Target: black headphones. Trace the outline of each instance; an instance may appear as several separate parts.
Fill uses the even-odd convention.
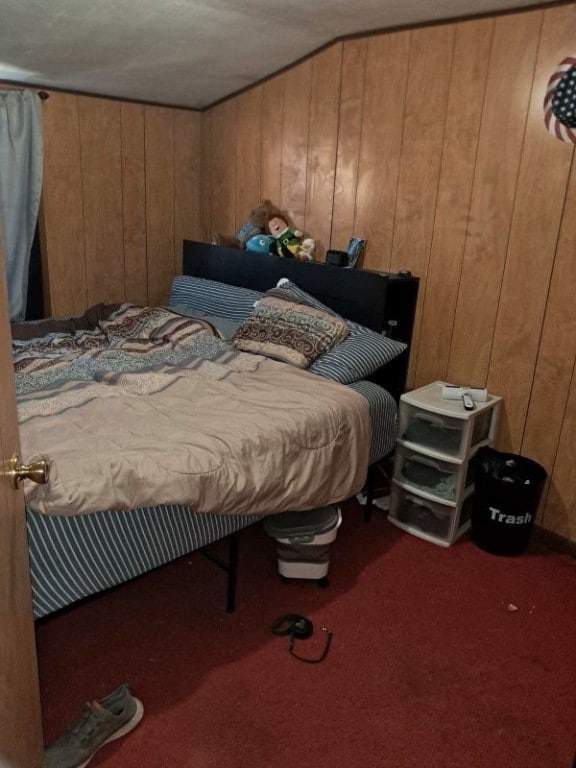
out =
[[[283,636],[288,636],[288,650],[290,654],[299,660],[308,663],[318,663],[324,660],[328,653],[330,647],[332,636],[332,632],[322,625],[321,630],[326,633],[326,639],[323,651],[318,658],[312,659],[303,657],[295,653],[294,646],[296,639],[306,639],[312,636],[313,632],[313,625],[311,621],[302,615],[296,614],[287,614],[281,616],[274,621],[271,627],[272,634]]]

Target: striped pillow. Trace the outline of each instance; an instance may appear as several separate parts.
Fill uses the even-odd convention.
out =
[[[398,356],[407,349],[407,344],[382,335],[357,323],[344,318],[349,330],[348,336],[334,348],[318,357],[309,367],[309,371],[344,384],[348,384],[362,380]],[[282,278],[277,285],[276,292],[280,289],[284,295],[305,303],[338,316],[334,311],[330,309],[286,278]]]
[[[184,305],[191,310],[207,315],[213,315],[231,320],[242,321],[252,312],[255,301],[262,296],[260,292],[242,287],[229,285],[221,282],[193,276],[182,275],[175,277],[172,283],[169,301],[169,307],[180,306]]]

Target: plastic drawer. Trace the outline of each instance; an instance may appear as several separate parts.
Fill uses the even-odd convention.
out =
[[[431,412],[403,401],[401,409],[398,435],[401,440],[417,445],[435,452],[462,459],[465,457],[467,449],[466,419],[453,417],[448,415]],[[472,449],[489,438],[492,416],[492,409],[488,409],[475,417],[472,429],[471,445]]]
[[[400,444],[396,448],[394,479],[406,489],[426,494],[441,501],[455,502],[465,492],[472,489],[474,481],[474,459],[469,462],[465,478],[461,477],[464,465],[428,456]],[[462,482],[462,489],[458,486]]]
[[[460,506],[450,506],[432,501],[410,493],[393,482],[391,492],[391,503],[389,515],[389,521],[415,535],[441,545],[448,546],[469,527],[473,501],[473,495],[469,494]]]

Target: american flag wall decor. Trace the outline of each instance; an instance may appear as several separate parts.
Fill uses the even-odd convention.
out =
[[[576,54],[564,58],[549,80],[544,101],[544,119],[547,129],[552,135],[561,140],[576,143]]]

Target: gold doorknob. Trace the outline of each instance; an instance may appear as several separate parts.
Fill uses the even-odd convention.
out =
[[[49,481],[50,463],[47,459],[42,459],[35,461],[30,464],[22,464],[19,454],[14,454],[8,463],[8,469],[4,474],[10,478],[14,489],[19,489],[19,484],[22,480],[27,479],[39,484],[45,484]]]

